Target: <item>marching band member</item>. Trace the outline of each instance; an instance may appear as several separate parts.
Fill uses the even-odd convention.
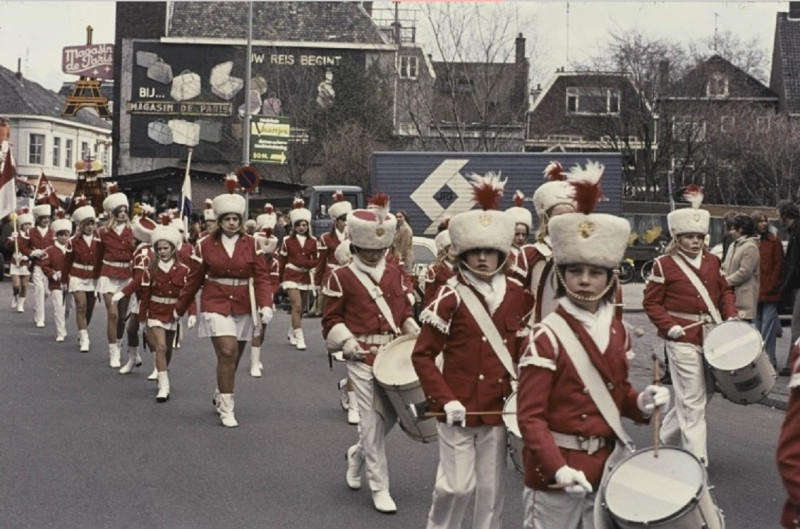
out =
[[[424,283],[423,307],[427,307],[433,299],[441,286],[443,286],[449,279],[455,275],[455,266],[456,256],[452,250],[451,238],[449,232],[449,225],[450,219],[448,218],[440,223],[438,232],[434,240],[434,242],[437,252],[437,259],[426,267]]]
[[[800,528],[800,359],[797,353],[797,346],[793,345],[792,352],[788,361],[792,367],[792,371],[788,386],[790,391],[788,405],[786,409],[777,447],[777,467],[785,489],[788,495],[783,507],[781,519],[781,526],[786,529],[795,529]]]
[[[496,209],[502,196],[504,183],[493,172],[483,176],[473,175],[473,196],[480,208],[456,215],[450,220],[448,232],[456,258],[456,276],[449,279],[421,313],[422,328],[412,355],[412,361],[431,411],[444,413],[438,425],[439,462],[427,524],[428,529],[460,528],[473,491],[475,495],[473,528],[498,529],[502,526],[507,462],[507,431],[501,415],[505,399],[512,393],[511,380],[516,377],[517,335],[526,310],[523,289],[506,275],[504,268],[514,234],[514,220],[511,215]],[[436,364],[436,358],[441,352],[443,359],[442,370]]]
[[[172,217],[171,222],[171,226],[179,231],[182,237],[181,244],[176,253],[176,257],[180,262],[189,266],[191,262],[191,258],[193,249],[192,246],[187,239],[184,221],[179,215],[178,210],[174,210],[170,213]]]
[[[656,407],[664,411],[669,405],[669,390],[652,384],[640,393],[631,387],[628,378],[631,338],[623,323],[614,316],[613,298],[617,281],[613,273],[626,249],[631,227],[625,218],[591,213],[601,193],[598,188],[603,166],[589,162],[585,170],[576,167],[571,173],[578,212],[561,215],[550,219],[549,227],[559,306],[531,330],[522,348],[517,406],[517,419],[524,443],[525,483],[524,528],[529,529],[594,529],[594,503],[605,465],[614,445],[615,426],[621,416],[643,423]],[[608,390],[609,406],[602,405],[595,395]],[[596,375],[596,382],[586,375],[587,371]]]
[[[286,292],[291,303],[291,327],[287,337],[291,345],[295,345],[298,350],[306,350],[306,345],[303,330],[301,326],[302,315],[308,304],[309,293],[315,289],[314,280],[314,271],[319,261],[318,253],[317,240],[310,232],[311,212],[305,208],[303,199],[298,197],[294,199],[293,207],[289,213],[291,228],[290,234],[284,238],[280,253],[281,274],[282,286]]]
[[[6,248],[13,253],[9,269],[12,280],[12,289],[13,295],[12,308],[21,313],[24,312],[24,308],[30,276],[30,242],[28,234],[29,228],[34,224],[34,218],[27,208],[23,208],[17,213],[13,213],[16,217],[16,230],[12,232],[6,241]]]
[[[660,432],[661,441],[666,444],[681,446],[708,465],[706,418],[706,406],[714,392],[714,382],[709,369],[705,364],[703,354],[704,329],[700,324],[684,331],[684,327],[704,320],[716,323],[737,317],[734,295],[722,274],[719,259],[707,250],[704,241],[708,232],[710,213],[699,208],[704,195],[700,186],[689,185],[683,196],[693,206],[669,212],[667,219],[672,238],[664,255],[657,258],[645,289],[643,309],[666,343],[670,374],[674,384],[676,405],[664,419]]]
[[[384,439],[396,421],[391,405],[382,389],[375,383],[372,368],[375,358],[375,349],[390,342],[399,334],[416,333],[419,329],[413,318],[407,289],[400,270],[386,261],[386,254],[392,243],[397,227],[397,220],[389,211],[389,197],[383,193],[372,198],[370,209],[356,209],[347,214],[347,222],[353,259],[351,263],[332,272],[323,290],[326,299],[322,319],[323,335],[329,350],[342,350],[347,363],[349,377],[353,384],[360,417],[358,442],[346,450],[347,467],[346,482],[351,489],[356,490],[361,488],[361,471],[366,465],[366,473],[375,509],[383,513],[395,513],[397,508],[389,490],[388,467]],[[373,399],[381,410],[373,408]]]
[[[280,275],[278,259],[276,253],[278,239],[274,236],[273,231],[277,221],[277,217],[272,210],[272,206],[268,203],[269,209],[265,206],[264,212],[256,218],[257,230],[254,235],[256,240],[258,249],[266,263],[266,267],[269,272],[268,278],[272,292],[277,292],[280,286]],[[250,376],[257,378],[262,376],[263,364],[261,360],[261,348],[263,344],[267,325],[262,323],[260,333],[252,337],[251,344],[251,357]]]
[[[213,209],[213,204],[211,199],[206,199],[204,203],[204,209],[203,213],[204,223],[204,228],[198,236],[198,240],[203,237],[211,233],[215,230],[217,226],[217,222],[216,215]]]
[[[530,284],[531,263],[539,259],[539,253],[533,245],[527,243],[532,226],[532,214],[524,205],[524,194],[517,189],[513,198],[514,206],[506,210],[515,222],[515,229],[509,256],[509,265],[506,272],[513,280],[526,287]]]
[[[95,236],[96,221],[94,208],[89,205],[79,205],[86,203],[85,197],[78,197],[75,202],[80,206],[73,212],[72,219],[76,227],[76,232],[68,241],[62,274],[62,279],[68,286],[69,292],[73,294],[80,352],[88,352],[90,347],[88,328],[95,304],[95,286],[94,271],[98,262],[99,248],[99,239]]]
[[[53,232],[50,227],[52,211],[50,204],[42,204],[32,207],[36,225],[28,230],[28,235],[32,272],[30,280],[34,290],[34,320],[36,327],[41,328],[45,327],[45,299],[48,288],[41,266],[41,261],[47,248],[52,245],[54,241]]]
[[[109,195],[103,200],[103,208],[108,217],[106,225],[96,230],[100,243],[98,249],[99,270],[96,271],[97,277],[96,291],[102,295],[107,311],[107,321],[106,330],[108,342],[109,366],[116,369],[121,367],[119,339],[123,336],[125,320],[119,317],[120,312],[125,315],[128,309],[128,300],[123,298],[119,305],[111,302],[113,295],[126,285],[131,278],[130,265],[135,247],[135,243],[128,216],[128,198],[124,193],[118,192],[116,183],[110,183],[108,187]]]
[[[212,204],[217,224],[215,230],[197,243],[192,257],[194,262],[175,309],[178,316],[182,316],[202,287],[199,337],[210,337],[217,357],[217,389],[212,398],[224,427],[238,427],[234,412],[234,390],[236,370],[245,346],[253,334],[253,324],[267,324],[273,316],[273,296],[264,259],[259,255],[254,238],[244,233],[243,222],[246,207],[245,198],[233,192],[239,187],[236,174],[229,174],[224,181],[228,192],[214,198]]]
[[[72,221],[63,217],[64,211],[60,209],[57,213],[57,219],[53,221],[50,227],[55,235],[55,241],[45,249],[41,262],[42,272],[47,279],[53,310],[53,318],[56,330],[55,342],[63,342],[67,336],[66,321],[66,294],[62,285],[62,271],[68,242],[72,232]]]

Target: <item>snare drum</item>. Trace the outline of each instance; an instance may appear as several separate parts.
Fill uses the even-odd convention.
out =
[[[767,395],[775,384],[776,374],[763,349],[763,343],[761,335],[755,328],[743,321],[727,321],[715,326],[706,334],[703,347],[705,356],[714,377],[724,397],[738,404],[751,404],[759,401]]]
[[[374,377],[383,389],[398,417],[398,421],[402,430],[414,440],[426,443],[436,440],[438,435],[436,418],[417,419],[410,409],[411,405],[423,406],[427,401],[412,363],[411,358],[416,339],[415,335],[402,335],[384,346],[377,355],[373,367]]]
[[[515,390],[506,400],[503,409],[503,419],[508,433],[507,438],[508,449],[513,465],[519,472],[524,473],[524,467],[522,455],[523,442],[517,419],[517,394]]]
[[[658,451],[658,457],[654,457],[652,448],[638,451],[620,463],[610,474],[600,490],[600,499],[602,506],[620,529],[657,528],[691,529],[701,528],[724,529],[724,519],[711,494],[707,482],[706,472],[701,462],[690,453],[682,449],[661,447]]]

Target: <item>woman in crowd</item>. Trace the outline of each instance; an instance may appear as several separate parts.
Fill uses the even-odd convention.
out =
[[[752,218],[747,215],[737,215],[731,220],[729,232],[731,240],[722,268],[727,283],[734,291],[739,318],[750,321],[756,317],[760,285],[759,266],[760,256],[759,241],[755,231],[755,225]]]
[[[80,352],[89,352],[90,342],[88,332],[88,326],[91,320],[95,303],[95,287],[94,270],[97,263],[99,240],[95,235],[96,224],[95,209],[90,205],[80,205],[73,213],[72,219],[76,227],[76,232],[70,239],[67,245],[62,276],[74,298],[76,322],[78,330],[79,346]],[[77,199],[78,204],[86,204],[85,197]]]
[[[753,215],[757,235],[759,239],[759,251],[760,255],[759,268],[759,289],[757,310],[753,325],[761,332],[767,355],[773,367],[777,369],[776,348],[776,340],[780,322],[778,316],[778,305],[780,298],[779,286],[783,268],[784,254],[783,245],[776,235],[770,231],[769,221],[764,213],[758,213]]]

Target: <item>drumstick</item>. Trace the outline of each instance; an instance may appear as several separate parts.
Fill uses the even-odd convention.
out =
[[[702,319],[698,321],[682,327],[684,331],[696,326],[706,324],[706,323],[705,319]]]
[[[654,409],[652,418],[654,423],[653,429],[654,433],[654,451],[653,449],[654,458],[658,458],[659,432],[659,407],[654,405]],[[654,378],[653,382],[656,386],[660,385],[659,364],[657,356],[655,352],[652,353]]]
[[[491,410],[493,411],[479,411],[467,412],[464,414],[468,416],[473,415],[516,415],[516,411]],[[426,418],[437,417],[445,417],[447,413],[443,412],[425,412],[423,416]]]

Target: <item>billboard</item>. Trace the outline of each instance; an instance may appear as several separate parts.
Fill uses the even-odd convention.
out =
[[[94,44],[92,45],[74,46],[64,47],[62,50],[62,72],[68,74],[100,79],[114,79],[113,62],[114,48],[114,44]]]
[[[292,134],[307,138],[306,128],[335,106],[337,99],[347,97],[346,93],[337,94],[334,88],[336,71],[346,65],[364,70],[366,58],[364,52],[359,50],[259,47],[252,47],[250,93],[245,95],[246,50],[244,46],[219,45],[164,44],[155,42],[132,41],[130,88],[122,87],[123,104],[121,110],[130,116],[130,158],[173,158],[185,156],[187,147],[193,147],[193,159],[198,161],[223,162],[240,160],[243,141],[250,141],[250,135],[242,128],[248,102],[251,115],[270,118],[280,117],[280,125],[291,126]]]

